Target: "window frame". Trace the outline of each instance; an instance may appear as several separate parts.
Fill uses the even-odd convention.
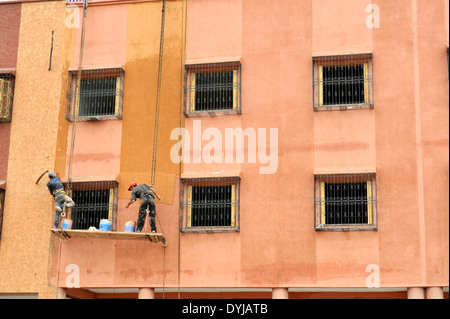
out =
[[[326,230],[335,231],[348,231],[371,230],[378,230],[377,219],[377,190],[376,173],[358,173],[356,174],[318,174],[314,175],[314,208],[314,226],[315,230],[326,231]],[[367,183],[367,194],[366,198],[367,204],[367,223],[326,224],[326,212],[325,183],[333,183],[337,184],[352,183],[356,182],[360,183],[363,182]],[[345,204],[345,199],[340,200]]]
[[[317,56],[313,57],[312,65],[313,85],[313,107],[314,111],[346,110],[357,109],[374,109],[373,71],[373,57],[372,53],[366,53],[364,54],[336,55],[326,56]],[[325,67],[332,67],[336,66],[340,67],[351,66],[355,66],[358,65],[363,65],[364,103],[352,103],[334,104],[326,105],[323,101],[324,88],[323,69]]]
[[[92,69],[82,70],[81,80],[88,78],[93,79],[116,78],[115,90],[114,113],[97,115],[79,115],[80,111],[80,101],[81,81],[79,84],[77,80],[78,76],[78,71],[74,70],[69,71],[68,82],[68,86],[66,96],[66,113],[65,118],[70,122],[74,121],[76,117],[77,121],[90,121],[122,119],[125,72],[124,72],[123,68],[105,68],[101,69]],[[85,93],[88,95],[92,93]]]
[[[209,233],[216,232],[240,232],[240,178],[235,176],[230,177],[198,178],[181,178],[180,197],[180,208],[182,211],[182,217],[180,221],[180,231],[184,233],[198,233],[205,232]],[[208,187],[231,186],[231,195],[230,202],[231,206],[230,219],[230,226],[192,226],[192,210],[193,206],[192,201],[192,188],[196,186],[201,187]]]
[[[3,221],[4,211],[5,195],[6,193],[4,189],[0,188],[0,241],[2,237],[2,229]]]
[[[185,65],[185,76],[184,80],[185,104],[183,113],[186,117],[195,116],[207,116],[232,115],[241,114],[241,79],[242,67],[240,61],[234,61],[232,62],[204,63],[200,64],[191,64]],[[212,108],[205,110],[195,110],[197,89],[196,84],[196,74],[202,73],[203,74],[218,73],[222,71],[233,71],[233,78],[232,82],[233,92],[233,107],[230,109],[218,109]],[[208,89],[214,90],[214,87]]]
[[[111,231],[115,231],[117,228],[117,221],[118,199],[118,185],[117,181],[91,181],[87,182],[73,182],[68,188],[68,183],[64,183],[65,189],[67,189],[67,195],[73,199],[75,203],[75,207],[68,208],[67,213],[67,218],[72,219],[72,215],[79,207],[86,208],[77,203],[77,200],[73,198],[73,191],[78,191],[95,190],[100,191],[109,190],[108,216],[107,220],[111,221]],[[73,225],[77,225],[74,219],[72,225]],[[104,218],[98,217],[99,221]],[[81,229],[79,228],[73,228],[74,226],[71,229]],[[97,227],[94,225],[90,225],[92,226]]]
[[[12,118],[12,112],[14,92],[15,82],[15,77],[13,73],[10,72],[6,73],[0,73],[0,122],[11,122]],[[6,104],[4,106],[3,104],[6,100]]]

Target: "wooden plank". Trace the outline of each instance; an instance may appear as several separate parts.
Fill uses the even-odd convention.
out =
[[[52,234],[53,233],[62,240],[65,241],[67,241],[69,237],[67,237],[67,235],[60,231],[56,229],[51,229]]]
[[[166,239],[164,234],[158,233],[138,233],[126,232],[104,231],[99,231],[77,230],[71,230],[52,229],[50,231],[59,237],[64,240],[71,238],[94,238],[103,239],[126,240],[147,240],[156,243],[161,242],[166,246]]]

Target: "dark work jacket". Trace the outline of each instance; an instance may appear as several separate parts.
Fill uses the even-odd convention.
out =
[[[143,184],[136,186],[132,191],[131,196],[131,200],[134,201],[135,201],[137,198],[142,199],[143,196],[148,194],[154,197],[152,191],[151,193],[150,188],[149,186],[145,184]]]
[[[48,189],[52,196],[56,194],[56,191],[64,190],[64,186],[61,181],[58,177],[55,177],[51,179],[47,184]]]

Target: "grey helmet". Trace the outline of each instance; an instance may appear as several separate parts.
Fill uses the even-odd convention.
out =
[[[51,179],[57,176],[56,175],[53,171],[52,172],[51,170],[48,174],[49,178]]]

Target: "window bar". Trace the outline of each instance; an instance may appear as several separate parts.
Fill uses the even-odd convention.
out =
[[[13,101],[14,92],[15,76],[11,73],[0,73],[0,122],[9,122],[11,121]]]
[[[102,191],[100,190],[96,192],[91,189],[87,190],[87,195],[89,207],[92,207],[92,209],[86,209],[87,215],[87,223],[86,228],[93,226],[97,228],[98,228],[94,221],[94,215],[97,215],[99,212],[98,205],[99,195]],[[97,187],[97,183],[94,183],[92,186]],[[94,84],[96,80],[94,78]],[[95,97],[91,97],[94,99],[95,101]]]
[[[87,77],[83,78],[83,73],[82,76],[82,80],[80,80],[84,83],[83,90],[79,94],[84,96],[85,97],[84,101],[83,110],[83,116],[93,116],[92,111],[95,110],[95,102],[94,95],[91,94],[92,92],[95,88],[95,80],[92,76],[92,71],[88,71],[90,72],[87,72]]]
[[[109,76],[110,79],[107,84],[109,84],[107,86],[108,88],[106,93],[105,91],[105,96],[106,94],[107,98],[108,110],[110,113],[114,114],[115,105],[114,104],[114,98],[116,89],[117,81],[117,80],[112,73],[113,72],[108,72],[110,73]],[[107,113],[105,109],[104,114],[106,114]]]
[[[107,113],[107,109],[110,103],[109,95],[105,92],[111,92],[111,87],[110,82],[111,84],[111,77],[109,69],[106,73],[106,77],[102,79],[99,79],[100,85],[101,87],[100,92],[101,92],[98,98],[99,100],[99,106],[100,112],[99,110],[99,115],[106,115]]]
[[[96,71],[97,76],[94,80],[96,83],[98,92],[99,93],[94,96],[95,102],[94,104],[95,106],[94,116],[101,116],[105,114],[106,97],[104,93],[106,89],[105,85],[108,81],[108,69],[105,73],[105,77],[101,78],[98,77],[98,71]]]
[[[105,101],[103,92],[104,88],[104,83],[108,75],[108,71],[106,70],[104,75],[104,79],[99,77],[99,72],[97,69],[95,72],[94,70],[95,77],[92,77],[93,87],[93,88],[90,92],[93,102],[93,108],[92,115],[96,116],[100,116],[103,112],[102,105]],[[95,92],[96,94],[93,93]]]
[[[1,189],[0,190],[0,238],[1,240],[2,228],[3,217],[4,209],[4,205],[5,191]]]
[[[99,90],[99,94],[97,95],[98,105],[97,107],[98,109],[97,115],[101,116],[106,114],[106,110],[109,100],[108,96],[105,93],[108,88],[108,82],[110,82],[109,77],[109,72],[107,71],[104,78],[97,78],[98,83],[100,88]]]
[[[92,108],[89,113],[89,115],[94,116],[98,116],[101,110],[100,107],[101,105],[100,100],[103,98],[101,89],[101,85],[102,79],[98,79],[98,71],[91,71],[90,74],[89,81],[88,79],[87,85],[91,85],[90,86],[87,91],[89,95],[89,101],[88,108]]]
[[[99,99],[100,109],[100,115],[106,115],[108,111],[110,112],[112,111],[108,110],[110,106],[110,96],[112,88],[111,85],[112,79],[109,71],[108,70],[107,75],[105,78],[100,80],[100,84],[102,88],[101,90],[101,94]],[[108,91],[110,94],[107,94]]]
[[[113,109],[112,108],[113,106],[111,97],[112,97],[115,91],[115,86],[112,84],[115,84],[114,78],[111,73],[112,72],[108,72],[108,76],[103,82],[103,97],[104,95],[102,106],[102,115],[106,115],[108,113],[113,113]]]

